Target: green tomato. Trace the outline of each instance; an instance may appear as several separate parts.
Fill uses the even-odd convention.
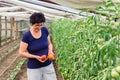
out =
[[[117,70],[112,70],[111,75],[113,78],[118,78],[119,77],[119,73],[117,72],[115,71]]]
[[[120,66],[117,66],[116,69],[117,72],[120,73]]]

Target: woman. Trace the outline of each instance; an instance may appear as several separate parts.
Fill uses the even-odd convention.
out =
[[[56,77],[55,71],[53,66],[52,61],[47,58],[48,54],[54,54],[52,50],[52,44],[50,38],[49,33],[46,27],[43,26],[45,22],[45,18],[43,13],[33,13],[30,17],[31,28],[23,34],[23,35],[20,45],[19,54],[23,57],[24,57],[28,58],[27,67],[27,72],[28,80],[57,80]],[[43,60],[43,56],[44,54],[44,58]]]

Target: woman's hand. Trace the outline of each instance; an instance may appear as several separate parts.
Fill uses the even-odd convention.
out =
[[[39,61],[43,63],[47,60],[47,56],[46,58],[44,54],[43,56],[36,56],[35,58]]]

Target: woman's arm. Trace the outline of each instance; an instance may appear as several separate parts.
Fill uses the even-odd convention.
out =
[[[20,56],[27,58],[34,58],[41,62],[45,62],[46,61],[42,61],[40,56],[30,54],[27,50],[28,44],[21,41],[19,51]]]
[[[48,54],[53,53],[51,54],[55,54],[53,52],[53,46],[49,35],[48,38]]]
[[[28,44],[21,41],[19,51],[20,56],[27,58],[35,58],[36,56],[29,53],[28,52],[27,50]]]

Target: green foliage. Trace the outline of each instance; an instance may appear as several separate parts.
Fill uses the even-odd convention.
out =
[[[101,15],[105,16],[109,19],[120,18],[120,7],[119,9],[120,5],[118,4],[111,1],[113,0],[107,0],[105,3],[99,6],[95,9],[97,13],[101,14]]]
[[[65,80],[111,80],[110,72],[112,67],[116,65],[118,65],[118,63],[116,63],[116,57],[117,59],[120,52],[120,46],[118,45],[119,41],[120,38],[118,38],[120,33],[120,25],[117,25],[114,29],[113,26],[115,23],[110,22],[106,23],[102,23],[99,16],[93,16],[95,17],[90,17],[79,19],[81,20],[73,21],[69,19],[60,19],[53,22],[50,27],[51,34],[53,42],[53,43],[57,51],[58,57],[57,62],[59,66],[59,70],[62,74],[63,75]]]

